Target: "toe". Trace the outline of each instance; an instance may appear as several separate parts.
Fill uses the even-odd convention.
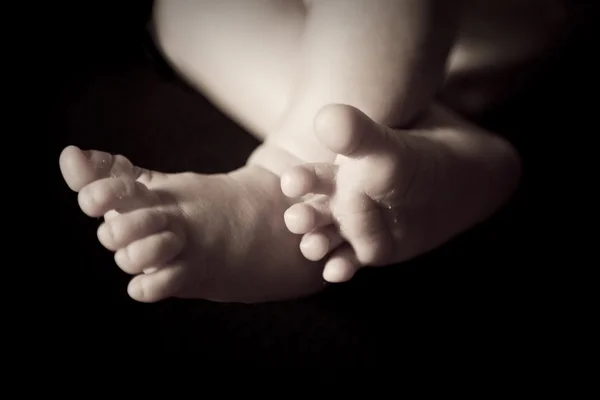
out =
[[[300,243],[300,250],[305,258],[311,261],[318,261],[322,259],[333,250],[342,244],[343,240],[336,228],[332,225],[317,229],[304,235]]]
[[[182,249],[184,242],[180,236],[171,231],[167,231],[152,235],[136,241],[121,249],[115,253],[115,261],[120,268],[124,271],[131,274],[136,274],[140,273],[145,269],[155,266],[160,266],[168,263],[178,256]]]
[[[311,164],[305,164],[294,166],[284,173],[281,178],[281,188],[283,193],[288,197],[295,198],[310,194],[317,194],[330,195],[334,192],[335,177],[338,169],[338,165],[327,163],[313,163]]]
[[[115,251],[126,246],[135,241],[157,233],[167,228],[168,224],[168,219],[166,214],[156,209],[140,209],[108,219],[98,228],[98,238],[101,244],[110,250]]]
[[[60,155],[59,162],[61,172],[67,184],[72,190],[77,191],[94,181],[105,178],[125,176],[133,180],[137,179],[143,182],[149,181],[150,173],[149,171],[135,166],[126,158],[120,155],[113,155],[109,153],[94,150],[84,151],[74,146],[69,146],[64,149]]]
[[[157,203],[159,199],[156,193],[150,190],[143,183],[124,177],[119,178],[109,178],[98,180],[84,187],[78,194],[78,202],[83,212],[92,217],[99,217],[111,210],[116,210],[119,212],[125,212],[144,207],[149,207]]]
[[[288,208],[284,214],[284,221],[289,231],[296,234],[305,234],[317,228],[331,224],[333,220],[327,199],[324,197],[318,197],[305,202],[297,203]]]
[[[361,158],[367,155],[375,153],[389,152],[390,145],[389,140],[390,136],[387,128],[375,122],[362,112],[354,107],[337,104],[334,104],[323,107],[317,114],[314,121],[314,129],[320,141],[328,148],[335,153],[354,158]]]
[[[323,272],[323,279],[328,282],[333,283],[339,283],[349,281],[361,267],[361,264],[357,258],[351,246],[345,244],[334,251],[326,263]]]
[[[147,303],[151,303],[166,299],[175,295],[183,283],[184,269],[182,265],[177,264],[173,264],[154,269],[153,272],[135,276],[130,282],[127,289],[129,296],[136,301]]]

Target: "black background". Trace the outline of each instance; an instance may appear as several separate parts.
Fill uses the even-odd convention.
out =
[[[258,142],[229,120],[200,95],[180,83],[154,52],[145,31],[151,8],[151,1],[123,2],[77,2],[52,11],[44,36],[53,54],[45,106],[50,148],[49,181],[58,198],[59,231],[53,239],[59,254],[53,264],[60,265],[60,297],[66,300],[62,310],[68,320],[54,327],[67,350],[139,349],[181,351],[186,354],[201,354],[203,362],[247,361],[263,365],[375,365],[396,352],[473,347],[505,356],[520,346],[541,347],[539,326],[561,307],[561,293],[568,291],[566,280],[557,286],[557,272],[571,269],[576,261],[562,258],[566,245],[556,246],[565,214],[554,203],[572,176],[566,171],[567,155],[578,151],[594,120],[588,102],[582,100],[581,88],[589,87],[594,70],[589,54],[591,28],[584,27],[548,65],[525,94],[485,118],[484,125],[511,137],[523,155],[526,171],[522,187],[514,200],[496,218],[435,252],[400,267],[363,271],[349,284],[336,287],[313,298],[274,304],[244,305],[172,300],[150,305],[133,303],[126,295],[127,276],[114,265],[112,254],[100,246],[94,233],[100,221],[85,217],[77,207],[76,196],[62,181],[58,168],[58,154],[68,144],[125,154],[136,164],[169,172],[188,170],[207,173],[228,171],[241,165]],[[577,183],[569,183],[570,198],[578,195]]]

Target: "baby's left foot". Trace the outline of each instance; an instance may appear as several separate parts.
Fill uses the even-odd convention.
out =
[[[342,105],[331,105],[322,109],[315,118],[315,132],[321,142],[337,156],[334,163],[302,164],[294,167],[282,174],[281,185],[283,193],[290,197],[305,197],[304,201],[292,205],[285,213],[285,224],[291,232],[303,235],[300,247],[303,254],[309,260],[317,261],[330,254],[323,273],[324,279],[330,282],[348,281],[361,266],[381,266],[395,262],[401,246],[402,239],[409,229],[408,211],[412,220],[421,220],[413,213],[426,211],[411,208],[409,193],[416,170],[416,161],[402,136],[394,131],[376,123],[354,107]]]
[[[285,211],[285,223],[290,232],[303,235],[300,245],[301,253],[309,260],[319,260],[329,254],[323,272],[324,280],[331,282],[348,281],[361,266],[382,266],[403,262],[433,249],[487,218],[506,202],[518,185],[520,174],[520,163],[515,150],[505,141],[465,121],[458,116],[440,107],[433,107],[417,127],[407,130],[395,130],[378,124],[353,107],[342,105],[330,105],[323,108],[315,118],[314,131],[322,144],[337,155],[333,163],[304,164],[293,167],[281,175],[281,187],[285,196],[302,198]]]

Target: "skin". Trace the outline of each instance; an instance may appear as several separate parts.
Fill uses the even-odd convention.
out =
[[[154,302],[168,297],[201,298],[217,301],[258,302],[295,298],[323,290],[325,282],[347,281],[361,267],[391,265],[425,253],[489,217],[506,202],[518,184],[521,165],[516,151],[506,140],[471,124],[450,108],[460,109],[461,93],[443,93],[450,101],[441,104],[438,89],[493,59],[495,65],[512,66],[525,56],[509,51],[474,51],[464,33],[465,8],[449,8],[448,2],[407,0],[282,2],[276,1],[158,1],[155,11],[156,39],[165,56],[179,73],[263,142],[241,169],[222,175],[166,174],[134,166],[129,160],[98,151],[85,152],[70,146],[61,153],[60,164],[66,183],[78,193],[81,209],[90,216],[106,216],[98,234],[102,245],[115,252],[116,265],[134,276],[127,291],[137,301]],[[477,103],[492,104],[496,93],[492,95]]]

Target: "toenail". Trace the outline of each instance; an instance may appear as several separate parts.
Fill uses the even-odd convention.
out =
[[[293,179],[288,172],[282,176],[281,181],[281,189],[284,194],[285,195],[289,197],[295,197],[293,191]]]
[[[130,259],[128,252],[128,248],[126,247],[117,251],[114,256],[116,264],[123,269],[127,269],[126,268],[129,263],[129,259]]]
[[[104,222],[98,229],[98,236],[102,244],[107,244],[111,245],[115,243],[114,232],[112,228],[108,222]]]
[[[94,206],[96,202],[93,194],[94,193],[89,190],[83,190],[79,192],[77,200],[80,207],[85,213],[88,213],[95,208]]]
[[[135,299],[142,299],[144,298],[144,294],[145,292],[140,281],[139,280],[135,280],[135,281],[130,282],[127,289],[129,296]]]
[[[295,222],[298,220],[298,216],[296,212],[290,211],[290,209],[289,209],[285,212],[284,216],[287,221],[291,222]]]
[[[318,244],[319,238],[313,235],[307,235],[301,240],[300,247],[304,249],[306,249],[317,246]],[[326,238],[322,238],[327,242],[326,245],[328,245],[328,239]]]
[[[291,176],[290,178],[289,173],[286,173],[282,176],[281,181],[282,186],[288,186],[292,181]]]

